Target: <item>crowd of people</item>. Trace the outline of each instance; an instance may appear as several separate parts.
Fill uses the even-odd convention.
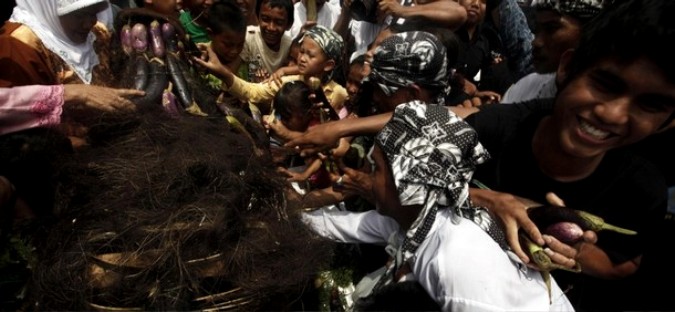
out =
[[[675,126],[675,72],[668,43],[675,35],[675,4],[665,0],[299,0],[135,0],[18,0],[0,31],[0,182],[2,303],[9,309],[67,310],[144,309],[179,310],[226,308],[274,310],[357,310],[528,311],[673,310],[666,282],[675,275],[667,248],[675,232],[668,190],[675,186],[670,148]],[[181,66],[171,67],[167,56],[167,73],[180,67],[192,90],[173,95],[171,81],[155,105],[147,102],[151,89],[130,87],[128,56],[121,52],[122,26],[132,18],[160,19],[178,28],[180,46],[169,48]],[[586,226],[572,242],[541,226],[530,213],[543,206],[586,211],[609,223],[635,232],[629,235]],[[197,103],[168,115],[166,94]]]

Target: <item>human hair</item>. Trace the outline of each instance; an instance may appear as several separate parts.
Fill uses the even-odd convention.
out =
[[[351,61],[349,65],[351,66],[356,65],[363,66],[365,63],[365,54],[360,54]]]
[[[287,120],[292,116],[298,114],[305,115],[310,114],[313,106],[313,104],[309,99],[311,91],[308,85],[301,81],[290,81],[292,82],[285,83],[276,94],[274,98],[274,109],[280,116],[282,120]]]
[[[256,16],[260,17],[260,13],[262,5],[267,4],[272,8],[281,8],[286,11],[287,19],[287,26],[293,25],[294,21],[294,8],[292,0],[258,0],[256,4],[255,13],[256,11]]]
[[[630,0],[628,1],[618,1],[608,6],[592,20],[586,24],[581,36],[579,44],[567,67],[568,76],[565,84],[588,68],[605,59],[611,58],[624,63],[629,63],[643,57],[654,63],[662,72],[670,82],[675,82],[675,62],[672,61],[672,57],[675,53],[675,49],[665,43],[675,41],[675,2],[658,0]]]
[[[206,23],[213,33],[221,33],[229,30],[238,33],[245,33],[247,25],[246,19],[241,10],[233,1],[217,1],[210,7],[206,19]]]

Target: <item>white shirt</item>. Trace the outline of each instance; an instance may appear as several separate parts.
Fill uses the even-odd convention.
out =
[[[325,2],[323,6],[317,11],[317,24],[332,30],[337,21],[341,12],[341,9],[339,5],[335,5],[331,2]],[[307,20],[307,15],[306,8],[302,1],[298,1],[294,6],[294,22],[291,28],[286,33],[292,38],[296,37]]]
[[[267,46],[262,37],[259,26],[248,26],[244,46],[240,55],[240,57],[245,64],[257,59],[260,55],[259,61],[269,74],[273,73],[284,64],[287,59],[292,39],[286,34],[284,34],[281,40],[279,51],[274,51]]]
[[[438,212],[435,222],[427,236],[415,253],[411,267],[413,275],[428,293],[437,301],[444,311],[574,311],[569,301],[555,281],[551,279],[551,304],[547,288],[539,272],[528,268],[514,256],[510,256],[485,232],[469,219],[461,219],[457,225],[451,222],[452,212],[448,209],[443,209]],[[360,213],[320,209],[303,214],[303,219],[321,235],[341,242],[385,244],[393,232],[399,231],[397,221],[373,211]],[[403,238],[400,231],[397,235],[399,240]]]
[[[505,93],[500,103],[514,103],[523,102],[534,99],[551,98],[555,97],[557,92],[557,87],[555,81],[555,73],[540,74],[538,73],[532,73],[522,78],[512,85]]]

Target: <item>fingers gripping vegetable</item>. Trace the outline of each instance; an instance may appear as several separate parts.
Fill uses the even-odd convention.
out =
[[[552,302],[551,293],[551,280],[550,271],[557,269],[561,269],[573,272],[581,272],[581,267],[577,262],[573,270],[555,263],[551,260],[549,256],[545,253],[544,248],[534,242],[524,233],[520,233],[519,237],[520,243],[524,246],[526,251],[532,260],[537,266],[547,287],[550,302]]]
[[[608,230],[627,235],[635,235],[637,232],[612,225],[605,222],[602,218],[587,212],[566,207],[550,205],[535,207],[528,209],[528,215],[537,226],[541,229],[546,229],[551,227],[551,233],[547,233],[563,241],[571,239],[577,234],[579,230],[569,225],[555,225],[561,222],[570,222],[579,226],[582,231],[595,231]]]
[[[528,209],[528,216],[540,229],[544,229],[544,233],[552,236],[564,243],[569,244],[573,244],[579,241],[583,236],[584,231],[594,231],[609,230],[628,235],[635,235],[637,232],[612,225],[607,223],[601,218],[585,211],[565,207],[550,205],[544,205]],[[574,272],[581,272],[581,268],[578,262],[572,269],[554,263],[546,253],[543,248],[535,243],[522,231],[519,236],[520,242],[525,248],[525,250],[540,270],[543,278],[547,285],[550,297],[551,293],[550,278],[550,271],[557,269],[562,269]]]

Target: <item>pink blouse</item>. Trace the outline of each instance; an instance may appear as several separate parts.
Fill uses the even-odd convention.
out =
[[[62,107],[64,103],[63,93],[65,88],[61,85],[29,85],[6,88],[0,88],[0,134],[4,134],[36,127],[49,127],[58,125],[61,120]]]

